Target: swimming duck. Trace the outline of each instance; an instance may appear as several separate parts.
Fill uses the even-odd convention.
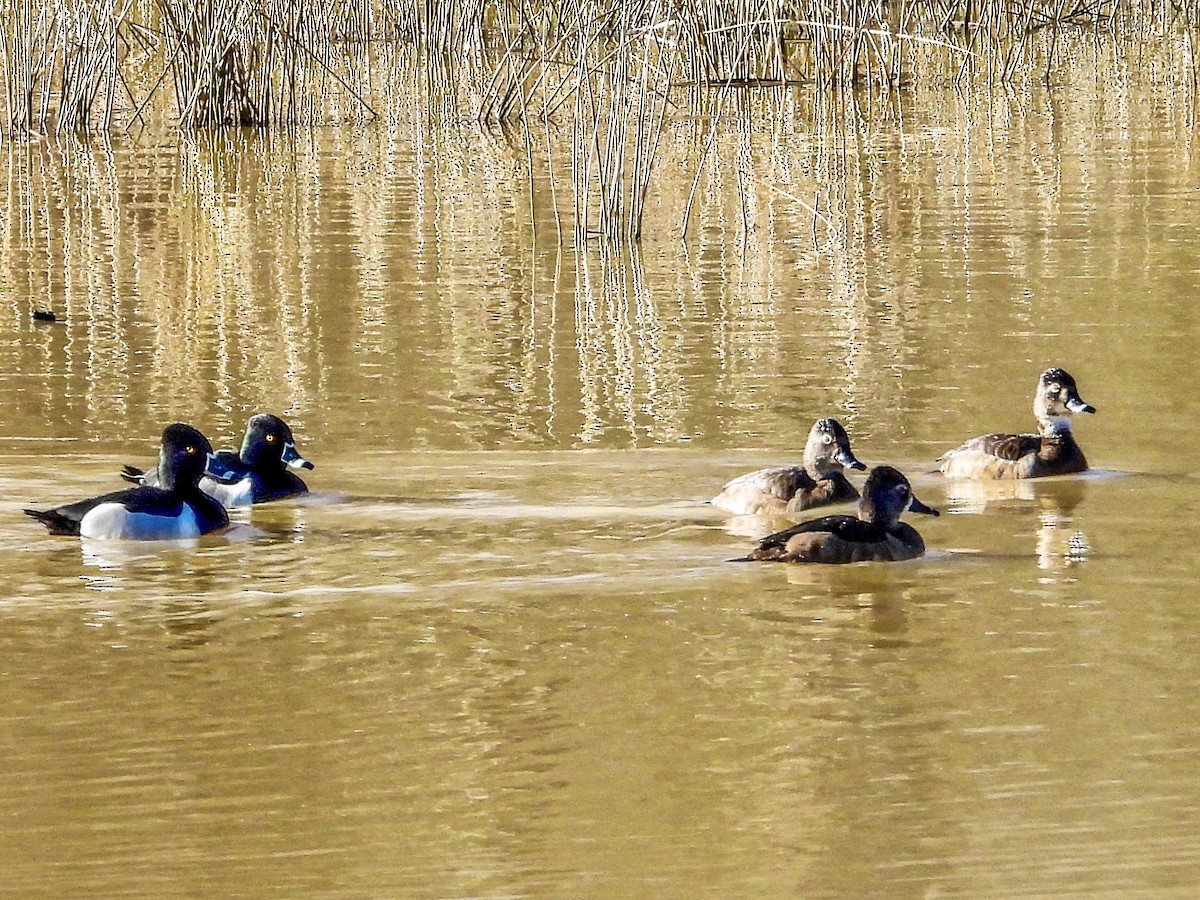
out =
[[[235,475],[236,479],[232,484],[208,477],[201,480],[200,489],[229,508],[267,502],[308,492],[305,482],[288,469],[313,469],[314,465],[298,453],[290,427],[281,419],[268,413],[259,413],[248,419],[241,451],[222,450],[215,455]],[[125,480],[150,486],[157,484],[158,476],[155,469],[146,471],[126,465],[121,474]]]
[[[1071,414],[1096,413],[1095,408],[1081,400],[1073,376],[1059,368],[1051,368],[1041,374],[1033,406],[1039,425],[1038,434],[990,434],[974,438],[939,458],[941,473],[950,478],[975,479],[1020,479],[1081,472],[1088,468],[1087,460],[1072,435]]]
[[[202,476],[230,477],[225,468],[214,454],[210,443],[199,431],[187,425],[176,423],[166,427],[162,433],[158,471],[162,474],[160,486],[138,486],[46,510],[24,509],[26,514],[43,523],[52,534],[69,535],[100,539],[165,540],[193,538],[226,526],[229,518],[220,503],[200,491],[198,485]]]
[[[773,561],[839,564],[868,561],[899,561],[921,556],[925,551],[924,541],[914,528],[899,520],[905,510],[936,516],[939,512],[917,500],[906,477],[898,470],[889,466],[878,466],[869,473],[858,507],[857,517],[842,515],[828,516],[805,522],[766,537],[751,554],[733,561]]]
[[[867,467],[855,458],[851,450],[848,436],[842,425],[834,418],[822,418],[815,423],[809,433],[803,456],[803,465],[766,468],[737,477],[726,484],[721,493],[710,501],[714,506],[736,515],[751,515],[763,513],[788,513],[820,506],[856,500],[860,494],[843,474],[843,468],[863,470]]]

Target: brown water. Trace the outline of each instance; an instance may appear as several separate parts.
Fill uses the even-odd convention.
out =
[[[547,183],[538,183],[534,236],[520,155],[487,136],[409,121],[295,137],[128,138],[106,146],[10,145],[0,157],[0,545],[6,562],[0,575],[0,848],[5,896],[509,897],[1192,896],[1200,886],[1200,634],[1194,553],[1200,462],[1197,392],[1200,165],[1191,100],[1116,83],[1019,98],[934,95],[894,109],[849,108],[853,126],[831,133],[800,97],[775,98],[777,115],[736,121],[705,174],[687,243],[675,237],[694,166],[696,124],[681,117],[666,143],[641,253],[558,250]],[[50,537],[19,511],[113,490],[121,462],[148,463],[163,423],[191,420],[222,445],[236,445],[246,416],[266,408],[292,421],[315,495],[238,514],[230,533],[185,546],[127,545]],[[729,521],[704,504],[731,475],[797,457],[811,422],[822,414],[841,417],[862,460],[898,464],[943,517],[916,521],[932,551],[914,563],[825,569],[727,564],[777,521]],[[1099,413],[1076,426],[1094,472],[989,492],[947,485],[931,472],[938,453],[984,430],[1028,428],[1036,375],[1052,363],[1068,368]],[[775,187],[820,201],[845,236],[835,241]],[[33,308],[53,308],[62,322],[32,323]]]

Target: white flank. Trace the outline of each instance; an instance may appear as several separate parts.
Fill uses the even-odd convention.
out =
[[[132,513],[119,503],[103,503],[89,511],[80,522],[80,537],[99,539],[154,540],[168,540],[199,537],[201,532],[193,510],[186,502],[179,517],[164,516],[145,513]]]
[[[201,489],[207,494],[215,499],[228,509],[253,505],[253,484],[250,475],[233,484],[224,484],[208,477],[204,478],[201,483]]]

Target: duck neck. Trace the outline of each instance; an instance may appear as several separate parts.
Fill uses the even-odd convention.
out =
[[[158,474],[158,482],[157,486],[164,490],[174,492],[177,488],[177,481],[176,472],[174,466],[170,464],[168,454],[165,449],[160,452],[159,462],[157,470]]]
[[[252,435],[248,433],[245,437],[244,441],[238,455],[241,461],[252,468],[259,467],[264,461],[262,458],[265,454],[262,444],[256,441]]]
[[[841,466],[826,458],[818,457],[806,461],[804,466],[809,475],[815,480],[819,481],[833,477],[841,471]]]
[[[1039,418],[1039,434],[1044,441],[1061,443],[1073,441],[1072,424],[1070,416],[1057,416],[1045,415]]]
[[[1073,468],[1086,468],[1086,463],[1073,435],[1070,419],[1066,417],[1049,417],[1040,422],[1040,445],[1037,452],[1038,459],[1045,463],[1061,467],[1069,465]]]
[[[882,528],[891,532],[899,523],[899,515],[892,510],[873,502],[868,494],[864,493],[858,503],[858,519]]]

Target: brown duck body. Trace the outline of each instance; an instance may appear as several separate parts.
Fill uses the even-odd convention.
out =
[[[747,558],[751,560],[835,564],[876,561],[886,562],[912,559],[925,554],[925,544],[918,532],[908,524],[901,522],[890,528],[849,516],[828,516],[806,522],[765,538]]]
[[[819,478],[813,478],[802,465],[768,468],[740,476],[727,483],[721,493],[711,501],[717,507],[739,515],[784,514],[832,504],[856,501],[860,493],[839,470]]]
[[[941,457],[941,472],[949,478],[1001,479],[1024,479],[1082,472],[1087,470],[1089,464],[1069,428],[1065,431],[1046,435],[1028,434],[991,434],[975,438]]]
[[[1024,479],[1083,472],[1088,468],[1087,460],[1073,437],[1071,419],[1075,413],[1095,413],[1095,408],[1083,402],[1079,395],[1073,377],[1062,369],[1052,368],[1041,373],[1032,408],[1040,428],[1037,434],[989,434],[970,440],[939,458],[941,473],[950,478],[991,480]]]
[[[843,564],[868,561],[889,562],[911,559],[925,554],[925,544],[918,531],[899,520],[902,513],[908,510],[937,516],[938,512],[916,499],[905,476],[893,467],[879,466],[870,473],[859,501],[857,516],[834,515],[804,522],[764,538],[752,552],[736,561],[771,561],[828,564]]]
[[[853,455],[845,429],[836,419],[824,418],[814,424],[807,438],[802,464],[761,469],[738,477],[728,482],[720,493],[710,501],[715,506],[735,515],[782,514],[859,499],[859,493],[843,474],[843,468],[866,469]]]

